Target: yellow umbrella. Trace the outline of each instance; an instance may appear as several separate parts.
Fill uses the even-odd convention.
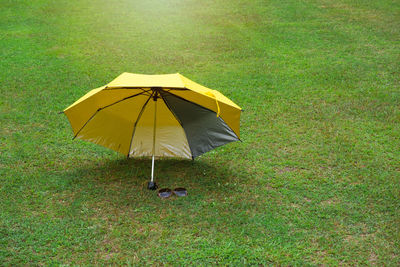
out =
[[[108,84],[89,92],[63,111],[68,118],[74,133],[74,137],[95,143],[119,152],[129,157],[152,157],[152,165],[151,180],[149,184],[149,189],[155,189],[154,176],[154,157],[172,157],[192,159],[212,149],[230,142],[239,140],[239,132],[241,108],[218,91],[209,89],[190,80],[179,74],[150,75],[123,73]]]

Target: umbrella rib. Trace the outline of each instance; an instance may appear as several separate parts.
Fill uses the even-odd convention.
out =
[[[134,128],[133,129],[131,138],[128,152],[127,157],[129,157],[129,155],[131,148],[132,143],[136,129],[137,124],[141,117],[146,106],[153,95],[155,91],[154,89],[152,93],[143,105],[134,124]]]
[[[92,119],[101,109],[98,109],[85,123],[74,136],[72,139],[73,140],[76,138],[81,131]]]
[[[128,99],[144,94],[150,91],[151,89],[148,90],[137,94],[136,94],[126,97],[113,103],[97,109],[95,113],[91,116],[79,130],[75,135],[73,138],[73,141],[81,131],[92,119],[98,112],[106,108],[121,102]]]
[[[144,87],[143,86],[131,87],[107,87],[107,86],[102,90],[111,90],[126,89],[139,89],[145,91]]]
[[[188,89],[182,88],[184,89],[178,88],[163,88],[164,93],[165,92],[169,92],[174,90],[175,91],[183,91],[190,90]]]
[[[181,122],[174,112],[169,104],[165,99],[162,94],[161,92],[160,95],[167,107],[171,112],[175,118],[181,126],[183,129],[183,126]],[[167,92],[166,90],[165,92]]]
[[[185,128],[184,128],[182,123],[169,104],[164,98],[162,93],[160,93],[160,95],[165,104],[170,111],[173,115],[182,128],[185,135],[186,139],[188,143],[189,148],[192,155],[192,160],[194,160],[192,149],[189,144],[188,138],[186,133]],[[168,93],[170,92],[166,91],[164,91]]]
[[[152,89],[149,89],[149,90],[141,92],[142,93],[139,93],[126,97],[111,104],[105,106],[99,109],[101,110],[116,104],[123,101],[137,96],[142,95],[149,92]]]
[[[102,90],[123,90],[138,89],[145,90],[144,87],[145,86],[139,86],[137,87],[133,86],[131,87],[128,86],[124,87],[107,87]],[[170,87],[172,88],[164,88],[162,89],[167,90],[171,91],[172,90],[183,91],[190,90],[186,88],[176,88]],[[153,88],[152,86],[151,88]],[[149,87],[150,89],[150,86]]]

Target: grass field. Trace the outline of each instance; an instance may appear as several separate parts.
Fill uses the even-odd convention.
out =
[[[0,166],[0,265],[163,265],[327,265],[400,265],[400,2],[395,0],[305,0],[203,1],[155,0],[96,0],[24,1],[0,0],[1,161]],[[163,187],[186,186],[189,197],[160,200],[155,193],[146,189],[152,163],[148,160],[126,160],[124,156],[98,146],[78,140],[72,141],[72,132],[66,117],[56,114],[91,89],[104,85],[124,71],[135,73],[179,73],[208,87],[219,90],[243,108],[240,142],[227,145],[204,155],[194,161],[164,160],[156,162],[156,180]]]

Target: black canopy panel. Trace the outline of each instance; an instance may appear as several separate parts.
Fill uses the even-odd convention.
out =
[[[221,146],[230,142],[236,141],[240,140],[232,130],[224,121],[221,117],[217,117],[216,113],[199,105],[186,100],[171,93],[161,90],[160,93],[162,98],[168,107],[182,126],[184,130],[191,150],[192,156],[194,158],[217,147]]]

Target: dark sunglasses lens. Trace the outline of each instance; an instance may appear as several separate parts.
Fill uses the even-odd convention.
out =
[[[171,196],[172,195],[172,191],[170,189],[166,188],[164,189],[160,189],[158,192],[158,196],[162,198],[167,198]]]
[[[180,197],[185,196],[187,196],[187,190],[184,188],[175,188],[174,191],[175,194]]]

